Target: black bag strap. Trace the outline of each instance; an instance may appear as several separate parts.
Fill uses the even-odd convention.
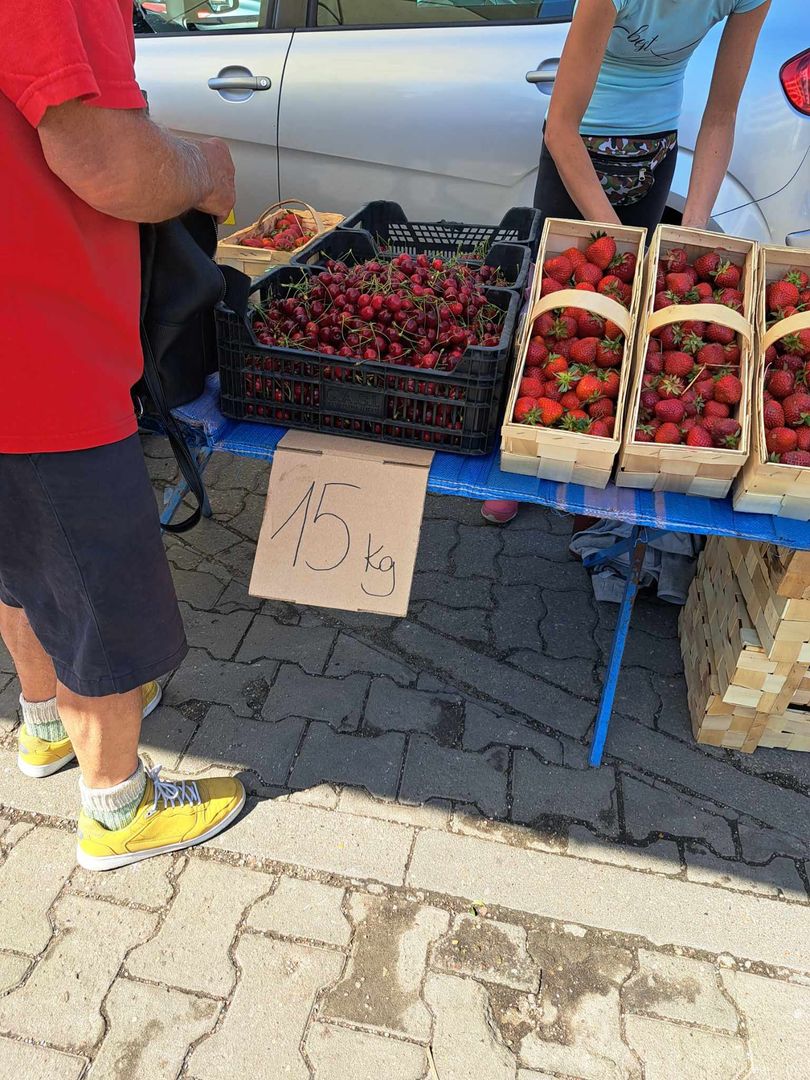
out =
[[[150,343],[142,319],[140,326],[144,363],[144,371],[143,378],[154,406],[158,414],[181,472],[197,505],[190,515],[181,522],[163,524],[163,530],[172,533],[184,533],[200,523],[206,498],[202,475],[197,461],[190,449],[174,416],[168,407]]]

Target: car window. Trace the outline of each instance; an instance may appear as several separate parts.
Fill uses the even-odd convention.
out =
[[[135,33],[157,33],[242,31],[264,27],[266,12],[271,0],[136,0],[135,7]]]
[[[571,18],[575,0],[536,0],[532,4],[518,0],[418,0],[317,0],[317,26],[369,26],[418,25],[522,21],[540,19],[547,21],[565,21]]]

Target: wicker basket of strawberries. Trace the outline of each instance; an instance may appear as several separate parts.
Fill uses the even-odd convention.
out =
[[[753,313],[756,243],[702,231],[660,226],[654,235],[648,256],[642,326],[637,337],[634,383],[616,481],[619,486],[669,491],[724,498],[747,458],[750,442],[750,359],[754,329]]]
[[[757,333],[755,359],[751,454],[740,475],[734,492],[734,508],[742,511],[775,514],[810,522],[810,253],[790,248],[765,246],[760,249],[757,296]]]
[[[217,246],[216,262],[232,266],[253,277],[263,274],[274,266],[289,263],[292,257],[315,238],[329,231],[345,219],[343,215],[318,211],[305,202],[295,199],[287,199],[273,204],[265,209],[255,223],[221,240]]]
[[[609,481],[621,442],[624,405],[631,381],[630,346],[641,297],[641,263],[647,231],[639,228],[611,227],[608,234],[592,224],[560,219],[546,220],[538,254],[538,269],[516,345],[516,362],[501,440],[501,469],[556,481],[604,488]]]

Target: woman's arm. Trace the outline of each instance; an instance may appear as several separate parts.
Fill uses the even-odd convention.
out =
[[[739,100],[747,77],[760,31],[770,6],[770,0],[766,0],[761,6],[749,12],[729,15],[723,34],[716,59],[708,100],[703,116],[694,155],[689,188],[682,222],[685,226],[705,229],[728,166],[733,148],[736,117]]]
[[[619,220],[602,187],[579,133],[581,122],[590,101],[616,16],[613,0],[580,0],[564,47],[546,121],[545,142],[569,194],[586,220],[618,225]]]

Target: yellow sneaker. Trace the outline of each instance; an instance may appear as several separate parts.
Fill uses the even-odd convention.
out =
[[[246,799],[245,789],[238,779],[223,776],[192,781],[179,779],[172,782],[160,779],[160,766],[146,770],[146,790],[133,820],[124,828],[110,831],[81,811],[78,824],[77,860],[83,868],[96,871],[113,869],[157,855],[183,849],[201,843],[227,828],[240,814]]]
[[[29,777],[42,778],[53,774],[75,759],[75,753],[68,738],[50,742],[31,735],[26,731],[24,724],[21,723],[18,734],[18,765],[22,772]],[[162,687],[156,680],[142,686],[143,704],[143,720],[159,706],[162,696]]]

